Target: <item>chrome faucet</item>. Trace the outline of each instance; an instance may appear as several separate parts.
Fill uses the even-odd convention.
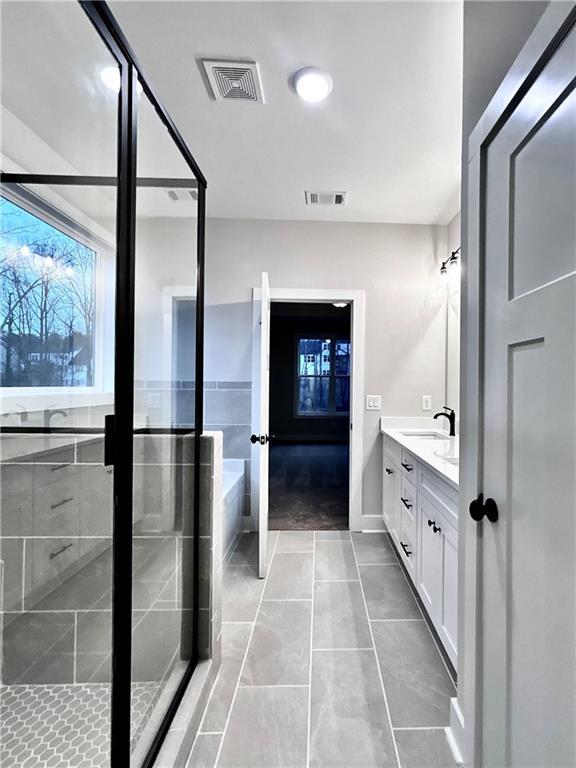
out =
[[[442,411],[436,413],[433,417],[435,420],[442,416],[448,418],[449,422],[449,436],[454,438],[455,434],[455,425],[456,415],[454,409],[444,406]]]
[[[44,429],[50,429],[51,425],[51,420],[53,416],[58,415],[62,415],[65,417],[68,415],[66,411],[59,409],[46,409],[44,412]]]

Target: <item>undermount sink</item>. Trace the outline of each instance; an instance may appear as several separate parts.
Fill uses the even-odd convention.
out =
[[[438,457],[450,464],[454,466],[458,466],[459,464],[459,456],[444,456],[437,454],[436,454]]]
[[[445,441],[450,439],[448,435],[445,435],[437,432],[429,431],[415,432],[417,431],[405,431],[400,433],[405,437],[412,437],[420,439],[433,440],[438,440]]]

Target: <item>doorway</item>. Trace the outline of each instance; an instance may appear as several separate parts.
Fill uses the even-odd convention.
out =
[[[273,302],[271,306],[270,364],[270,409],[269,530],[346,530],[349,526],[349,462],[351,349],[350,304]]]

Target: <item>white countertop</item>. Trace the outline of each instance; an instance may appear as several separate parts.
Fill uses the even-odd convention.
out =
[[[381,422],[380,432],[394,440],[411,453],[421,462],[440,475],[455,489],[459,490],[459,466],[445,459],[452,459],[459,456],[459,437],[449,437],[448,432],[439,429],[423,428],[390,428]],[[433,434],[437,437],[429,437]]]

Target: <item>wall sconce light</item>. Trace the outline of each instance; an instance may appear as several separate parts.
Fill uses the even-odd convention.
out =
[[[460,258],[459,253],[460,255],[461,246],[454,250],[451,254],[449,258],[441,264],[440,273],[440,277],[443,282],[447,279],[448,275],[448,269],[452,272],[455,268],[459,266]]]

